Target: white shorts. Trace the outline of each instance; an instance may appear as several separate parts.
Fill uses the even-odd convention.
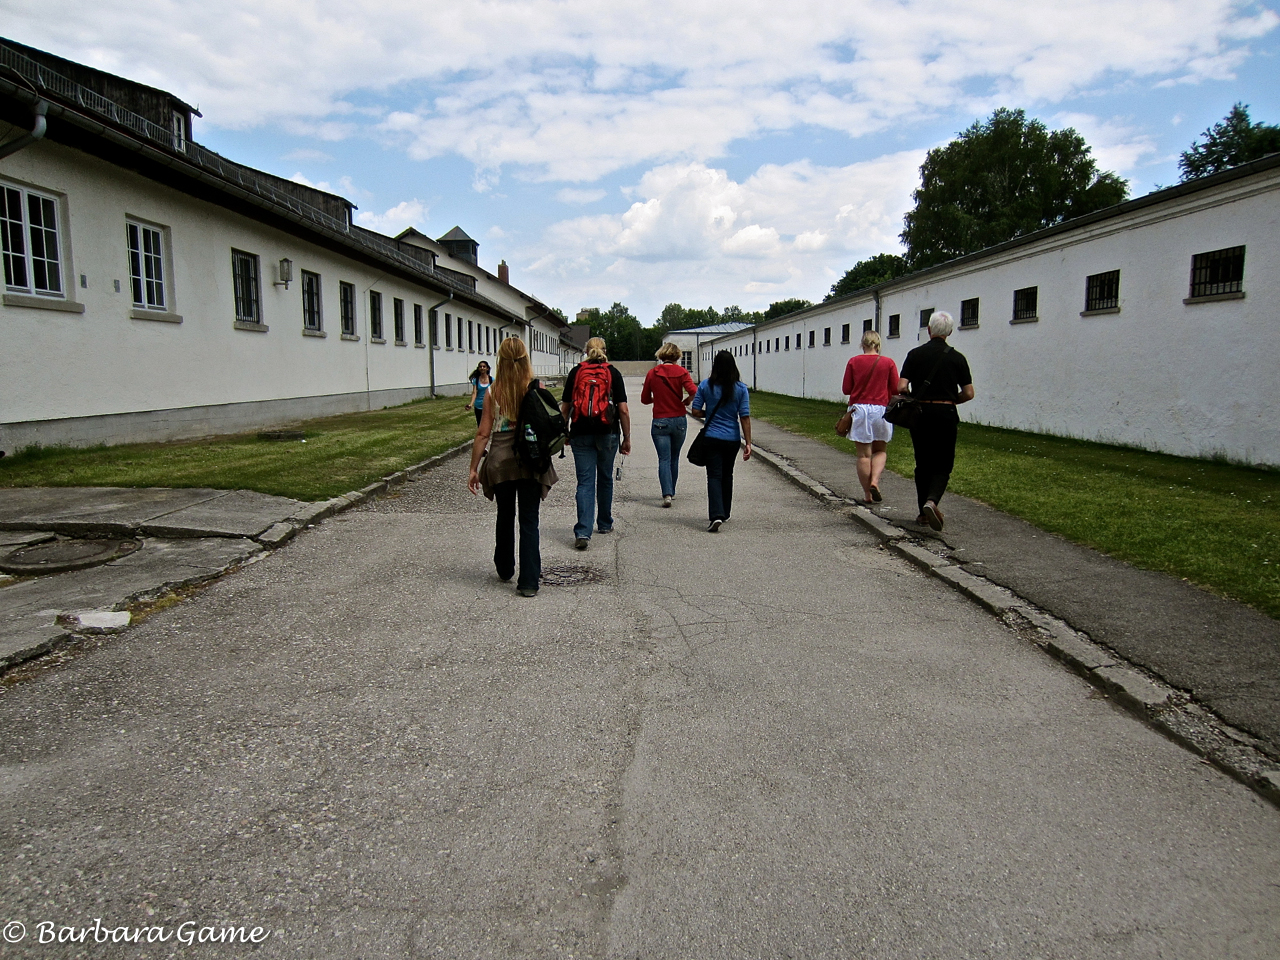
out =
[[[885,407],[881,405],[869,404],[855,404],[852,408],[852,426],[847,438],[852,441],[866,443],[877,441],[889,442],[893,434],[893,425],[883,419]]]

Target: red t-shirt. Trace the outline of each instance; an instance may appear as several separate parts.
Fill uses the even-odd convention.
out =
[[[850,397],[849,403],[887,405],[891,397],[897,393],[899,374],[893,359],[874,354],[858,354],[849,360],[844,375],[842,392]]]
[[[646,374],[641,396],[642,403],[654,405],[653,418],[671,418],[685,416],[687,411],[684,401],[686,394],[690,397],[697,391],[689,373],[682,365],[675,363],[661,363]]]

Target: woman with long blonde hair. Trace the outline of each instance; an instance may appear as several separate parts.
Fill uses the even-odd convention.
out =
[[[522,597],[534,597],[538,591],[541,572],[539,522],[539,505],[558,478],[552,466],[544,474],[535,474],[516,454],[514,440],[521,404],[531,384],[535,382],[528,350],[523,340],[513,337],[503,341],[498,350],[498,370],[492,386],[485,395],[482,413],[473,444],[467,488],[475,495],[482,489],[486,497],[497,503],[494,562],[499,578],[508,582],[516,572],[515,527],[518,507],[520,533],[518,591]]]

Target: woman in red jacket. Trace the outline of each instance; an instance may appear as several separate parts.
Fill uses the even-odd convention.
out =
[[[898,371],[893,360],[880,356],[881,338],[875,331],[865,331],[861,339],[862,354],[850,358],[845,371],[842,392],[848,396],[849,409],[853,416],[849,439],[855,442],[857,453],[857,471],[865,502],[882,502],[879,483],[887,458],[887,443],[892,437],[894,427],[883,419],[884,408],[898,387]]]
[[[674,496],[678,477],[679,457],[687,432],[687,407],[696,392],[696,387],[688,371],[679,362],[682,352],[676,344],[666,341],[656,353],[659,364],[647,373],[642,389],[641,402],[654,405],[651,434],[659,459],[659,478],[663,499],[662,507],[670,507]]]

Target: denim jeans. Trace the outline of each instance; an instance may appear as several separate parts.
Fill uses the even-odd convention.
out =
[[[658,455],[658,474],[662,496],[674,496],[678,479],[679,461],[680,453],[686,437],[687,425],[686,417],[680,416],[671,418],[656,418],[652,421],[651,436]]]
[[[574,537],[590,539],[592,532],[592,519],[595,514],[596,525],[600,532],[608,532],[613,526],[612,508],[614,481],[614,462],[621,441],[617,433],[576,436],[570,442],[573,453],[577,483],[576,497],[577,519],[574,528]]]
[[[707,477],[709,520],[726,520],[731,516],[733,493],[733,472],[736,460],[741,451],[740,441],[730,441],[708,437],[706,439],[708,448]]]
[[[504,580],[509,578],[516,572],[515,539],[515,526],[518,508],[520,536],[519,541],[519,567],[518,588],[538,589],[541,571],[540,554],[539,511],[542,489],[538,480],[518,479],[497,484],[493,487],[497,509],[494,561],[497,572]]]

